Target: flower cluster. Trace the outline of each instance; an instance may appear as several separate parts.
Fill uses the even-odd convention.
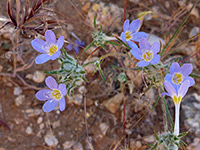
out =
[[[149,65],[150,64],[154,65],[158,63],[160,60],[160,55],[156,54],[159,52],[160,48],[160,44],[159,42],[155,42],[151,46],[147,40],[148,35],[146,33],[142,32],[138,32],[141,23],[142,22],[138,19],[131,21],[131,24],[129,24],[129,20],[126,20],[124,23],[123,27],[123,31],[121,34],[121,38],[123,42],[127,42],[130,47],[132,48],[131,51],[132,54],[136,59],[141,60],[136,64],[140,67],[145,67]],[[135,42],[139,42],[139,49],[138,47],[135,43]]]
[[[190,86],[194,85],[195,82],[193,78],[188,76],[192,71],[193,67],[192,68],[192,64],[185,64],[180,67],[178,63],[176,62],[175,62],[171,65],[170,70],[170,74],[167,74],[165,77],[164,86],[167,92],[162,93],[162,95],[166,95],[171,97],[173,99],[175,106],[175,120],[174,135],[179,135],[179,126],[180,104],[183,98],[186,94]]]

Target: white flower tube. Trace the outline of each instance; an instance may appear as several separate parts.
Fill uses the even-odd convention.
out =
[[[180,131],[179,127],[180,128],[179,122],[180,120],[180,104],[181,103],[175,105],[175,122],[174,131],[174,135],[178,136]]]

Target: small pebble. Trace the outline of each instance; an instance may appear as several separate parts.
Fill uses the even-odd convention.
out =
[[[106,123],[101,123],[100,126],[101,131],[103,135],[106,135],[106,133],[109,127]]]
[[[38,71],[35,71],[35,72],[33,76],[33,81],[37,83],[42,83],[44,81],[45,77],[45,76],[42,72]]]
[[[29,126],[26,128],[26,133],[29,135],[33,133],[33,129]]]
[[[80,86],[78,90],[79,92],[79,93],[83,94],[87,93],[87,88],[86,90],[85,86],[81,86],[81,88]]]
[[[193,27],[190,32],[189,34],[189,38],[191,38],[199,33],[199,27],[195,26],[197,27]]]
[[[25,95],[19,95],[15,100],[15,105],[19,107],[23,102],[25,99]]]
[[[42,116],[41,118],[40,116],[37,121],[38,124],[41,124],[43,120]]]
[[[44,140],[45,138],[45,143],[49,146],[56,146],[58,143],[58,141],[56,137],[51,135],[49,132],[46,136],[45,134]]]
[[[40,129],[43,129],[44,127],[44,123],[43,123],[39,125]]]
[[[14,87],[14,95],[20,95],[22,93],[22,89],[19,87]]]

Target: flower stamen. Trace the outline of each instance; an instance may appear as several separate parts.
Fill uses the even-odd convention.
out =
[[[54,54],[58,51],[58,47],[55,45],[51,45],[48,49],[48,51],[47,51],[50,56],[52,56]]]
[[[172,82],[175,84],[180,84],[183,80],[183,75],[180,73],[174,73],[172,78]]]
[[[145,51],[143,54],[143,59],[146,61],[150,62],[152,60],[153,56],[153,52],[149,51]]]
[[[62,96],[61,92],[59,91],[61,90],[54,89],[51,93],[52,97],[56,100],[60,100]]]
[[[130,31],[126,31],[125,33],[126,37],[127,42],[128,41],[132,38],[130,33],[132,33]]]

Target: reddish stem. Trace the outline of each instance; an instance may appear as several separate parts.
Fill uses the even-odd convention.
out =
[[[126,17],[126,12],[127,4],[127,0],[125,0],[124,3],[124,10],[123,23],[124,24]]]

